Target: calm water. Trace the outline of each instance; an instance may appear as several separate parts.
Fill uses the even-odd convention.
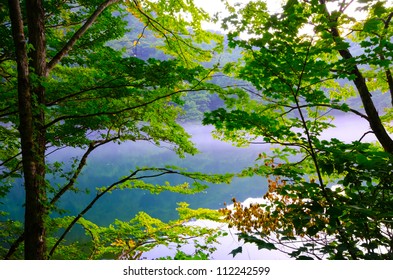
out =
[[[137,166],[163,167],[167,165],[174,165],[186,168],[190,171],[216,173],[237,172],[248,166],[253,166],[260,152],[269,150],[268,146],[255,145],[245,148],[234,147],[230,144],[213,139],[211,135],[212,128],[198,125],[189,125],[185,128],[192,136],[193,140],[200,151],[197,155],[179,159],[175,153],[166,148],[161,148],[146,142],[137,142],[118,144],[109,144],[99,148],[90,156],[87,167],[78,181],[77,185],[80,190],[88,189],[92,193],[68,193],[61,201],[61,207],[68,210],[70,214],[76,214],[84,208],[95,194],[96,188],[108,185],[126,175]],[[85,217],[99,224],[105,225],[111,223],[114,219],[131,220],[137,212],[144,211],[155,217],[166,221],[178,217],[175,209],[179,201],[186,201],[194,208],[204,207],[216,209],[222,207],[224,202],[230,203],[233,196],[241,201],[251,197],[260,197],[266,192],[266,179],[258,177],[249,178],[235,178],[231,185],[212,185],[202,193],[187,196],[169,192],[153,195],[146,191],[140,190],[133,190],[115,191],[101,198]],[[359,139],[368,129],[367,122],[357,117],[346,117],[336,118],[337,128],[328,129],[322,137],[326,139],[334,137],[348,141]],[[23,187],[17,186],[0,207],[11,212],[14,217],[23,218]],[[68,161],[73,157],[81,154],[81,150],[69,149],[60,151],[51,156],[51,160]],[[184,178],[177,175],[165,175],[150,182],[161,183],[167,181],[173,184],[184,182]],[[364,139],[368,141],[374,141],[373,135],[369,135]]]
[[[189,171],[216,173],[238,172],[244,167],[252,165],[263,147],[259,146],[253,146],[246,148],[237,148],[228,143],[224,143],[213,139],[210,133],[212,128],[195,125],[187,126],[187,130],[191,135],[201,153],[194,156],[187,155],[185,159],[179,159],[174,152],[166,148],[161,148],[146,142],[135,142],[119,144],[109,144],[99,148],[91,154],[86,168],[77,183],[77,187],[81,190],[89,190],[91,194],[81,193],[67,193],[60,202],[61,207],[68,210],[70,215],[74,215],[80,212],[90,201],[95,196],[96,188],[106,186],[129,174],[137,166],[163,167],[167,165],[174,165],[185,168]],[[184,195],[168,192],[164,192],[158,195],[154,195],[147,191],[141,190],[131,190],[115,191],[102,197],[87,214],[85,217],[101,225],[107,225],[116,219],[129,220],[133,218],[137,212],[144,211],[152,216],[166,221],[177,218],[176,208],[178,202],[185,201],[189,203],[192,208],[204,207],[217,209],[223,206],[224,202],[230,203],[233,196],[241,200],[250,197],[261,197],[266,190],[266,182],[264,178],[253,177],[251,178],[237,178],[229,185],[225,184],[215,185],[209,184],[210,188],[202,193],[191,195]],[[23,206],[24,192],[20,183],[6,199],[4,205],[8,205],[6,210],[12,213],[12,217],[23,218]],[[81,150],[69,149],[62,150],[51,156],[51,160],[70,162],[70,158],[81,155]],[[177,175],[166,175],[149,181],[158,184],[167,181],[173,184],[185,182],[185,178]],[[54,182],[61,183],[61,179],[54,177]]]
[[[267,146],[255,145],[245,148],[239,148],[212,138],[211,133],[212,128],[198,125],[190,125],[185,128],[192,135],[193,140],[200,151],[196,156],[187,156],[183,159],[179,159],[175,153],[166,148],[158,147],[150,143],[142,142],[125,143],[120,145],[114,144],[109,144],[98,149],[92,154],[84,171],[77,185],[80,190],[89,189],[91,194],[81,193],[67,193],[60,202],[61,207],[68,210],[68,214],[74,215],[80,212],[90,201],[95,195],[95,188],[106,186],[126,175],[137,166],[163,167],[168,164],[186,168],[190,171],[216,173],[237,172],[248,166],[253,166],[260,152],[270,150]],[[108,225],[116,219],[129,221],[140,211],[144,211],[154,217],[166,221],[177,218],[176,208],[178,202],[185,201],[189,203],[191,208],[198,208],[203,207],[215,209],[223,207],[224,202],[230,204],[233,197],[241,201],[251,198],[260,198],[266,191],[266,178],[252,177],[250,178],[237,178],[230,184],[212,185],[202,193],[191,195],[182,195],[169,192],[153,195],[143,190],[130,190],[116,191],[101,198],[87,214],[86,218],[100,225]],[[339,127],[330,129],[322,137],[326,139],[335,137],[347,141],[356,140],[360,138],[368,128],[367,123],[359,118],[343,117],[334,121]],[[12,216],[18,218],[23,219],[23,187],[17,186],[11,193],[0,208],[7,206],[6,211],[11,212]],[[230,235],[222,241],[224,250],[216,252],[214,258],[219,259],[231,258],[226,254],[238,246],[236,236]],[[82,151],[70,149],[61,151],[51,157],[51,160],[63,160],[67,162],[71,157],[80,155]],[[173,184],[184,182],[184,178],[177,175],[166,175],[151,181],[158,184],[167,181]],[[256,259],[259,252],[252,246],[245,249],[246,253],[237,257]],[[261,258],[283,258],[278,255],[265,253]],[[148,257],[152,257],[162,253],[163,248],[153,252]],[[371,135],[364,139],[370,141],[375,140]]]
[[[195,156],[187,156],[183,159],[179,159],[175,153],[167,149],[157,147],[149,143],[127,143],[120,145],[110,145],[101,149],[91,157],[89,164],[79,185],[80,188],[87,188],[91,189],[108,184],[126,175],[137,166],[148,166],[163,167],[167,165],[174,165],[186,168],[190,171],[213,173],[237,172],[247,166],[252,165],[262,148],[257,146],[246,148],[237,148],[225,143],[212,139],[209,128],[198,126],[191,126],[186,129],[192,134],[200,153]],[[216,209],[222,207],[224,202],[230,202],[232,198],[245,199],[249,197],[260,197],[266,192],[266,179],[254,177],[252,178],[236,178],[232,184],[210,185],[209,189],[201,193],[193,195],[183,195],[169,192],[165,192],[158,195],[153,195],[143,190],[133,190],[115,191],[111,194],[103,197],[87,216],[95,222],[104,224],[112,222],[115,218],[123,220],[130,220],[138,211],[144,211],[153,216],[166,221],[178,217],[175,209],[180,201],[187,201],[192,208],[206,207]],[[77,210],[88,201],[78,195],[71,194],[63,201],[65,208]],[[163,183],[167,181],[173,184],[185,182],[185,178],[178,175],[166,175],[149,181],[155,183]]]

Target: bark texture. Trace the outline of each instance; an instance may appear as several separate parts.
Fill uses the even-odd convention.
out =
[[[49,204],[46,193],[46,175],[45,171],[46,131],[47,127],[44,108],[46,104],[45,97],[45,87],[41,84],[47,78],[48,74],[72,49],[78,41],[94,23],[100,14],[109,6],[120,1],[118,0],[107,0],[102,2],[93,14],[89,16],[86,22],[53,58],[48,64],[47,61],[47,48],[45,30],[45,12],[42,0],[24,0],[25,5],[28,34],[25,34],[21,3],[19,0],[8,0],[18,73],[18,93],[19,127],[21,143],[23,171],[25,190],[25,219],[24,232],[11,248],[7,258],[11,256],[19,244],[23,241],[25,246],[24,253],[25,259],[47,259],[46,234],[46,222]],[[30,47],[26,48],[28,40]]]
[[[29,41],[32,45],[32,51],[28,53],[27,48],[26,37],[24,33],[24,24],[21,10],[20,1],[9,0],[9,5],[15,51],[17,60],[18,76],[18,91],[19,127],[21,143],[22,155],[23,172],[26,196],[25,205],[25,259],[45,259],[46,249],[45,224],[45,220],[47,212],[46,205],[45,162],[45,132],[44,128],[45,116],[41,106],[44,102],[45,93],[44,89],[40,84],[41,77],[46,77],[46,65],[45,32],[43,20],[43,13],[42,2],[39,0],[30,0],[26,1],[27,16],[28,22]],[[33,70],[38,82],[32,83],[31,74]]]

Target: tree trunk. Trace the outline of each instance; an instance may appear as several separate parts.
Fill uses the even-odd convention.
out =
[[[357,89],[366,113],[368,117],[369,124],[376,137],[386,152],[393,154],[393,141],[387,132],[376,109],[372,99],[371,94],[367,86],[366,81],[359,69],[357,65],[354,65],[352,69],[349,69],[350,73],[355,76],[354,83]],[[332,25],[330,32],[333,37],[334,41],[344,41],[341,37],[338,29],[334,23],[337,23],[337,18],[332,17],[328,11],[325,1],[319,1],[323,6],[327,17]],[[349,49],[340,49],[339,53],[343,59],[347,60],[351,60],[353,57]]]
[[[29,67],[33,70],[38,79],[46,77],[46,58],[44,24],[44,14],[41,1],[31,0],[26,1],[27,15],[28,21],[29,41],[32,45],[32,50],[28,55],[24,30],[20,2],[21,1],[9,0],[10,14],[14,42],[16,52],[18,72],[18,95],[19,117],[19,128],[21,141],[23,172],[26,196],[25,203],[25,259],[45,259],[46,251],[45,223],[47,212],[46,184],[45,183],[45,148],[46,144],[45,133],[45,116],[42,108],[45,98],[45,92],[39,81],[36,85],[31,83]]]
[[[45,27],[44,23],[45,15],[42,0],[27,0],[26,4],[28,31],[29,41],[32,45],[31,51],[29,52],[30,66],[38,80],[31,84],[33,100],[33,136],[34,144],[33,148],[35,168],[34,179],[30,182],[25,182],[26,193],[25,220],[25,259],[45,259],[46,253],[46,235],[45,231],[46,227],[45,222],[47,214],[47,204],[45,170],[46,133],[45,124],[45,114],[43,108],[45,105],[45,89],[40,83],[47,77],[46,58],[46,48]]]
[[[8,0],[18,71],[19,128],[21,141],[23,172],[26,195],[25,204],[25,231],[21,237],[25,243],[25,259],[46,259],[46,228],[45,221],[48,215],[48,203],[46,194],[45,165],[46,137],[45,112],[45,89],[42,84],[49,72],[73,47],[79,38],[83,36],[96,20],[99,15],[109,6],[120,1],[118,0],[107,0],[101,3],[85,23],[55,56],[48,64],[46,58],[45,15],[42,0],[25,0],[28,32],[28,42],[32,45],[28,53],[24,30],[23,19],[19,0]],[[34,79],[32,79],[31,73],[34,73]]]
[[[355,75],[354,83],[358,91],[364,107],[366,113],[368,117],[369,124],[375,135],[378,140],[386,152],[393,154],[393,141],[391,137],[390,137],[382,123],[382,122],[373,102],[368,88],[365,80],[362,74],[356,65],[355,65],[351,71],[351,74]],[[339,51],[341,56],[345,59],[351,60],[352,56],[348,49]]]

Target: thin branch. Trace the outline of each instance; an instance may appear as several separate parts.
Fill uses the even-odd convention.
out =
[[[18,163],[13,169],[8,172],[2,174],[0,178],[0,180],[2,180],[10,176],[18,171],[20,171],[22,167],[22,161],[19,161]]]
[[[50,72],[61,60],[64,57],[69,53],[76,43],[87,31],[93,24],[101,13],[108,7],[113,4],[114,4],[121,1],[119,0],[109,0],[104,2],[100,5],[98,7],[91,16],[90,16],[86,22],[72,37],[64,46],[52,59],[47,65],[47,72]]]
[[[13,255],[24,240],[25,239],[24,232],[13,242],[13,243],[9,249],[7,253],[4,258],[4,260],[9,260],[11,257]]]
[[[269,137],[273,139],[273,141],[266,142],[264,141],[251,141],[247,143],[254,145],[276,144],[289,147],[297,147],[302,148],[307,151],[308,154],[309,152],[308,147],[301,143],[297,143],[293,142],[294,143],[288,142],[281,142],[277,140],[275,140],[271,137]]]
[[[52,29],[58,28],[62,29],[68,27],[75,26],[85,22],[86,21],[83,21],[79,22],[75,22],[64,24],[60,23],[58,24],[50,25],[46,26],[46,28],[54,28]]]
[[[374,134],[374,132],[372,131],[367,131],[367,133],[366,131],[358,141],[360,142],[369,134]],[[359,194],[361,193],[360,191]]]
[[[141,33],[139,35],[136,41],[135,40],[135,45],[136,47],[138,43],[139,44],[141,39],[143,38],[147,28],[149,24],[146,24],[143,28]]]
[[[9,112],[0,114],[0,118],[7,117],[13,115],[18,114],[18,111],[13,111]],[[4,111],[8,111],[6,110],[11,108],[11,107],[10,105],[9,107],[3,110]]]
[[[136,174],[142,171],[146,171],[149,169],[139,169],[133,172],[128,176],[112,184],[104,190],[97,194],[93,200],[78,214],[68,226],[49,252],[48,259],[50,259],[58,246],[72,228],[78,221],[81,218],[88,212],[101,197],[112,190],[118,185],[126,182],[132,180],[137,180],[149,178],[153,178],[168,174],[180,174],[179,172],[171,170],[164,168],[160,168],[156,169],[150,169],[153,170],[160,171],[160,173],[152,175],[147,175],[133,178]]]
[[[388,16],[386,20],[383,20],[385,25],[384,28],[386,30],[387,30],[391,21],[393,17],[393,12],[391,12]]]
[[[96,251],[97,251],[96,245],[94,241],[96,240],[94,233],[87,227],[85,227],[82,225],[85,231],[87,231],[90,235],[93,242],[93,248],[88,259],[90,260],[93,259],[93,255],[94,256]]]
[[[164,37],[169,47],[171,47],[172,43],[170,39],[164,31],[165,31],[172,35],[176,40],[184,43],[189,46],[188,44],[187,44],[182,40],[173,32],[172,31],[167,29],[157,21],[151,17],[141,10],[139,5],[138,5],[137,1],[134,1],[138,11],[144,16],[145,16],[149,24],[158,32]],[[182,48],[180,44],[179,46],[180,51],[180,55],[186,62],[186,58],[185,56]],[[172,48],[175,49],[175,47]]]
[[[123,84],[119,85],[105,86],[105,85],[118,79],[120,79],[118,77],[114,79],[113,79],[110,81],[105,82],[104,84],[95,86],[90,88],[80,90],[80,91],[72,93],[52,101],[47,103],[47,107],[53,106],[63,101],[87,92],[96,90],[105,89],[110,89],[123,88],[131,86],[133,86],[133,84]],[[71,101],[79,100],[80,99],[75,99]]]
[[[147,14],[142,10],[140,5],[137,0],[133,0],[134,3],[137,10],[145,17],[152,27],[164,37],[166,42],[168,43],[168,47],[169,46],[173,45],[170,43],[174,40],[170,38],[169,38],[166,33],[170,34],[178,41],[182,43],[188,47],[200,53],[207,53],[210,51],[206,50],[202,50],[196,47],[191,44],[189,44],[179,36],[172,31],[168,29],[159,22]],[[181,45],[182,44],[178,44],[180,52],[180,56],[186,61],[187,61],[186,56]],[[179,35],[183,35],[185,34],[181,34]]]
[[[114,140],[118,138],[117,136],[116,138],[112,139],[107,139],[103,141],[100,141],[97,145],[97,142],[92,142],[87,150],[83,155],[81,159],[77,168],[72,177],[66,185],[61,188],[59,192],[51,199],[50,204],[52,206],[60,199],[63,194],[73,187],[82,170],[86,164],[88,156],[90,155],[90,153],[98,147]]]
[[[300,105],[299,109],[300,108],[315,107],[327,107],[332,109],[341,111],[346,112],[345,110],[334,106],[335,105],[327,104],[322,104],[318,103],[316,104],[312,104]],[[350,108],[349,111],[369,121],[369,120],[368,116],[354,109]],[[286,105],[288,106],[282,105],[291,109],[283,113],[283,115],[287,114],[297,109],[297,107],[290,106]]]
[[[308,147],[315,167],[319,182],[320,187],[326,198],[327,198],[327,195],[325,189],[324,183],[318,162],[316,153],[314,147],[312,143],[311,134],[308,127],[300,104],[299,105],[298,95],[300,91],[303,78],[309,58],[312,45],[312,41],[311,41],[307,49],[307,51],[306,56],[304,60],[303,65],[300,76],[299,77],[297,87],[297,92],[291,91],[293,95],[296,105],[298,111],[303,125],[303,128],[305,132],[307,137]]]
[[[180,90],[176,91],[154,98],[153,99],[134,106],[124,108],[120,110],[109,112],[101,112],[89,114],[81,115],[62,116],[57,118],[46,124],[45,128],[47,128],[61,121],[63,121],[69,119],[80,119],[98,116],[109,115],[113,115],[120,114],[125,112],[134,110],[151,104],[155,102],[169,97],[176,94],[186,92],[191,92],[204,90],[208,90],[208,88],[198,88],[199,85],[202,84],[203,80],[207,79],[207,78],[213,70],[211,70],[204,78],[197,82],[198,83],[191,88],[189,89]]]
[[[0,166],[2,166],[8,163],[8,162],[13,160],[14,159],[15,159],[23,153],[20,152],[16,154],[17,155],[12,156],[4,161],[0,163]]]
[[[347,8],[355,1],[353,0],[349,1],[349,3],[346,3],[346,0],[344,0],[343,3],[339,4],[340,6],[340,13],[344,13]]]

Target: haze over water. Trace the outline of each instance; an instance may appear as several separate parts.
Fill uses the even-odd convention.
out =
[[[115,144],[110,144],[100,148],[92,154],[87,167],[77,185],[81,190],[88,189],[92,192],[88,195],[81,193],[68,193],[61,201],[61,206],[68,210],[68,215],[74,215],[80,212],[89,202],[96,192],[96,188],[108,185],[126,175],[137,166],[163,167],[167,165],[174,165],[185,168],[189,171],[216,173],[239,172],[244,168],[255,164],[255,160],[262,151],[268,152],[270,147],[266,145],[251,145],[245,148],[238,148],[228,143],[213,139],[211,135],[212,127],[206,127],[197,124],[186,126],[186,130],[190,133],[200,153],[194,156],[187,155],[185,159],[180,159],[173,151],[144,142],[132,142],[119,145]],[[241,201],[261,198],[266,191],[266,178],[254,177],[248,178],[235,178],[232,184],[211,185],[207,190],[202,193],[187,196],[169,192],[153,195],[143,190],[133,190],[115,191],[99,200],[95,206],[87,213],[86,218],[100,225],[108,225],[116,219],[127,221],[132,219],[138,211],[144,211],[153,217],[166,221],[177,218],[177,203],[183,201],[189,203],[191,208],[209,208],[216,209],[224,207],[224,202],[230,204],[233,197]],[[327,130],[321,137],[325,139],[336,138],[348,141],[359,140],[368,129],[368,125],[366,121],[356,116],[336,117],[335,123],[338,127]],[[0,209],[11,212],[13,216],[23,219],[23,187],[17,187],[11,193],[3,205],[14,205],[9,209]],[[222,244],[219,250],[212,256],[216,259],[230,259],[229,252],[239,246],[235,232],[231,231],[229,236],[221,240]],[[269,252],[260,252],[253,246],[246,246],[243,254],[236,257],[243,259],[270,259],[283,258],[283,255]],[[70,149],[61,151],[57,154],[51,157],[51,160],[66,160],[81,153],[79,150]],[[185,182],[183,177],[171,175],[159,178],[151,182],[159,184],[168,181],[172,184]],[[167,251],[162,248],[145,255],[148,259],[157,256]],[[364,141],[375,141],[374,135],[367,135]],[[205,223],[207,227],[212,223]]]

